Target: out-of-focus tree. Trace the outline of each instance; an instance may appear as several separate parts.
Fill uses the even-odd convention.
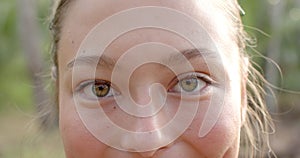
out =
[[[243,19],[246,29],[250,36],[255,37],[257,44],[255,50],[267,58],[256,56],[255,60],[261,66],[267,80],[275,86],[295,91],[300,91],[300,86],[299,82],[300,78],[300,28],[300,11],[299,0],[270,0],[254,1],[240,0],[241,3],[246,12],[246,16]],[[277,98],[279,106],[288,104],[291,102],[291,98],[285,98],[292,95],[285,93],[279,93]],[[280,68],[280,70],[276,68],[276,65],[272,61],[276,62]],[[293,100],[298,99],[298,97],[294,97]],[[282,73],[282,77],[281,79],[280,73]],[[254,51],[249,50],[250,53]]]
[[[300,94],[299,96],[300,88],[299,80],[300,82],[300,0],[261,0],[257,1],[241,0],[240,1],[247,14],[243,19],[246,26],[246,29],[250,36],[255,37],[257,43],[254,49],[249,49],[249,53],[253,54],[255,60],[261,67],[260,71],[262,71],[269,82],[280,89],[273,88],[271,89],[275,92],[277,101],[273,98],[267,97],[268,104],[276,123],[276,133],[271,136],[276,139],[271,139],[272,146],[278,157],[283,157],[296,158],[300,156],[299,147],[300,142],[296,135],[300,133],[300,129],[298,125],[300,120]],[[275,68],[277,63],[280,68],[280,69]],[[267,90],[269,96],[272,94]],[[274,60],[276,63],[272,63]]]
[[[280,58],[281,50],[282,45],[281,45],[283,38],[280,30],[283,28],[282,24],[284,20],[286,5],[287,1],[279,1],[274,5],[270,5],[268,11],[269,11],[270,29],[270,39],[266,49],[267,49],[266,53],[266,57],[268,57],[269,58],[265,64],[265,77],[268,82],[274,85],[278,85],[280,74],[278,69],[276,69],[276,63],[280,63],[281,62]],[[269,108],[273,113],[278,111],[277,110],[276,101],[275,102],[273,97],[277,97],[277,90],[270,91],[269,89],[266,89],[267,94],[266,98],[266,102]]]
[[[20,51],[17,32],[16,15],[16,1],[2,0],[0,3],[0,64],[0,111],[4,110],[4,108],[13,106],[14,107],[28,107],[32,103],[30,97],[31,99],[31,89],[28,85],[28,79],[26,69],[24,69],[22,56],[20,56]]]
[[[25,59],[28,70],[33,87],[33,98],[35,107],[38,112],[44,113],[39,119],[43,125],[48,125],[48,118],[47,111],[44,111],[45,107],[48,106],[47,100],[50,98],[45,89],[45,83],[44,78],[40,75],[42,75],[45,69],[44,61],[42,51],[42,38],[40,32],[38,21],[37,6],[36,0],[17,0],[18,22],[19,37],[21,45],[22,51],[24,54]]]
[[[50,10],[49,5],[50,1],[44,0],[41,1],[37,0],[2,0],[0,3],[0,80],[0,112],[4,112],[6,108],[17,110],[19,109],[24,110],[32,109],[33,106],[36,110],[34,111],[40,111],[47,105],[50,98],[47,92],[44,80],[48,67],[48,57],[49,44],[44,43],[49,43],[46,20]],[[48,117],[44,116],[39,119],[42,124],[47,121]],[[46,115],[48,113],[42,112]]]

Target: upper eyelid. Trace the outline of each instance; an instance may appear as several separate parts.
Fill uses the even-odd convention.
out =
[[[180,80],[190,77],[194,75],[194,76],[199,77],[199,75],[203,74],[204,75],[200,77],[206,78],[210,81],[212,82],[216,82],[207,74],[202,72],[186,72],[188,73],[183,73],[178,75],[174,78],[173,78],[167,87],[169,88],[173,86],[174,86],[174,82],[176,81],[176,83]]]
[[[76,84],[74,91],[75,89],[75,92],[81,91],[83,88],[94,82],[94,80],[87,80],[80,82],[77,86]]]
[[[85,87],[90,84],[95,83],[97,79],[89,79],[91,80],[86,80],[81,82],[75,87],[75,91],[77,91],[83,88],[84,87]],[[100,80],[100,81],[104,81],[104,84],[106,82],[110,84],[112,84],[108,81],[104,80]]]
[[[199,77],[199,76],[203,77],[207,77],[208,75],[204,73],[200,72],[191,72],[189,73],[184,73],[177,76],[176,78],[179,80],[191,77]]]
[[[104,83],[106,82],[110,84],[110,86],[111,90],[116,91],[119,93],[120,93],[118,89],[114,84],[109,81],[101,79],[89,79],[91,80],[86,80],[79,83],[75,88],[75,92],[79,92],[80,91],[87,86],[93,83],[98,80],[99,81],[103,81]]]
[[[216,83],[218,83],[210,77],[209,74],[202,72],[186,72],[188,73],[183,73],[178,75],[174,78],[171,81],[167,86],[167,89],[171,88],[175,83],[173,82],[177,82],[176,83],[180,80],[194,76],[199,77],[206,79],[205,82]],[[118,88],[112,83],[109,81],[102,79],[91,79],[80,82],[77,86],[76,86],[74,90],[78,92],[88,85],[94,83],[98,80],[99,81],[103,81],[104,83],[106,82],[110,84],[112,89],[119,92]]]

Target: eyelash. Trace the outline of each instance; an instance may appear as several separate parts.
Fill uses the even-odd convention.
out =
[[[81,83],[79,85],[75,90],[75,92],[79,94],[88,99],[92,99],[107,98],[118,94],[116,90],[115,91],[112,85],[109,81],[98,79],[95,80],[88,80]],[[93,96],[89,95],[85,93],[85,89],[88,88],[88,91],[89,89],[91,93],[93,93],[91,89],[91,88],[93,88],[91,87],[96,85],[96,83],[99,83],[105,85],[109,85],[109,90],[108,94],[110,94],[111,95],[106,95],[102,97],[98,97],[93,94]]]
[[[88,99],[102,99],[111,97],[120,94],[115,90],[114,86],[112,86],[111,82],[105,80],[97,79],[95,80],[88,80],[81,83],[79,85],[75,90],[75,92],[79,94]],[[204,90],[209,86],[217,82],[214,81],[214,80],[209,77],[209,75],[202,73],[196,72],[192,72],[190,73],[185,73],[175,77],[171,82],[168,87],[168,92],[171,93],[182,93],[190,95],[194,95],[193,92],[177,92],[177,91],[173,89],[180,84],[180,82],[187,79],[187,80],[192,79],[197,79],[197,84],[200,82],[204,82],[205,85],[200,89],[196,93],[202,92]],[[97,83],[99,83],[103,85],[107,85],[109,86],[109,90],[108,94],[102,97],[100,97],[96,96],[94,92],[92,90],[96,84]],[[93,93],[93,96],[89,95],[91,94],[86,94],[86,88],[88,88],[89,93]],[[181,88],[180,86],[180,90],[183,90],[182,86]],[[198,86],[196,88],[199,86],[200,85],[196,85]]]
[[[174,88],[176,86],[182,81],[186,79],[193,79],[202,80],[199,82],[204,82],[205,85],[200,89],[199,88],[199,92],[195,92],[197,93],[201,92],[209,86],[215,84],[216,82],[208,75],[204,73],[197,72],[193,72],[191,73],[187,73],[181,74],[174,79],[172,81],[169,87],[171,87],[169,91],[169,92],[174,93],[179,93],[173,90],[172,91],[172,87]],[[185,94],[189,94],[194,95],[190,93],[192,92],[181,92]],[[182,87],[180,87],[181,89],[182,91]],[[198,84],[197,86],[199,86]]]

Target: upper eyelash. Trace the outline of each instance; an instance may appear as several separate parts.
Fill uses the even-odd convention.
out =
[[[90,80],[84,81],[78,85],[75,89],[76,92],[82,91],[84,88],[90,84],[96,83],[97,81],[95,78],[94,80]],[[108,83],[111,85],[111,82],[104,80],[98,80],[99,82]]]
[[[207,75],[203,75],[199,73],[191,73],[193,74],[188,74],[188,75],[178,80],[180,80],[190,78],[194,78],[194,77],[202,80],[210,84],[214,82],[213,81],[211,78],[207,77]]]
[[[80,91],[84,89],[82,88],[84,88],[88,85],[94,82],[95,81],[84,81],[78,84],[80,85],[76,86],[75,91],[75,92],[79,92]]]
[[[199,72],[192,72],[192,73],[185,75],[183,74],[179,75],[179,76],[184,75],[184,76],[180,78],[177,76],[176,77],[172,82],[171,80],[171,84],[167,87],[172,87],[176,84],[181,80],[189,78],[191,78],[195,77],[202,80],[208,84],[216,84],[217,82],[212,79],[206,74]],[[93,80],[88,80],[81,83],[75,88],[75,92],[79,92],[83,90],[84,88],[90,84],[95,83],[97,81],[105,83],[109,83],[112,87],[111,82],[105,80],[99,79],[100,80],[95,79]],[[174,80],[176,80],[175,83],[174,82]]]
[[[170,82],[172,83],[168,85],[168,87],[172,87],[176,84],[181,80],[195,77],[202,80],[208,84],[213,84],[217,82],[215,81],[209,77],[207,77],[209,76],[200,72],[193,72],[191,73],[186,75],[182,74],[178,76],[185,75],[182,77],[175,76],[177,77]]]

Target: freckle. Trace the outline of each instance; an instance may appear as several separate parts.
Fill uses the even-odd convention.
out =
[[[116,106],[114,106],[113,109],[116,109]]]
[[[72,39],[71,43],[74,44],[74,41]]]

